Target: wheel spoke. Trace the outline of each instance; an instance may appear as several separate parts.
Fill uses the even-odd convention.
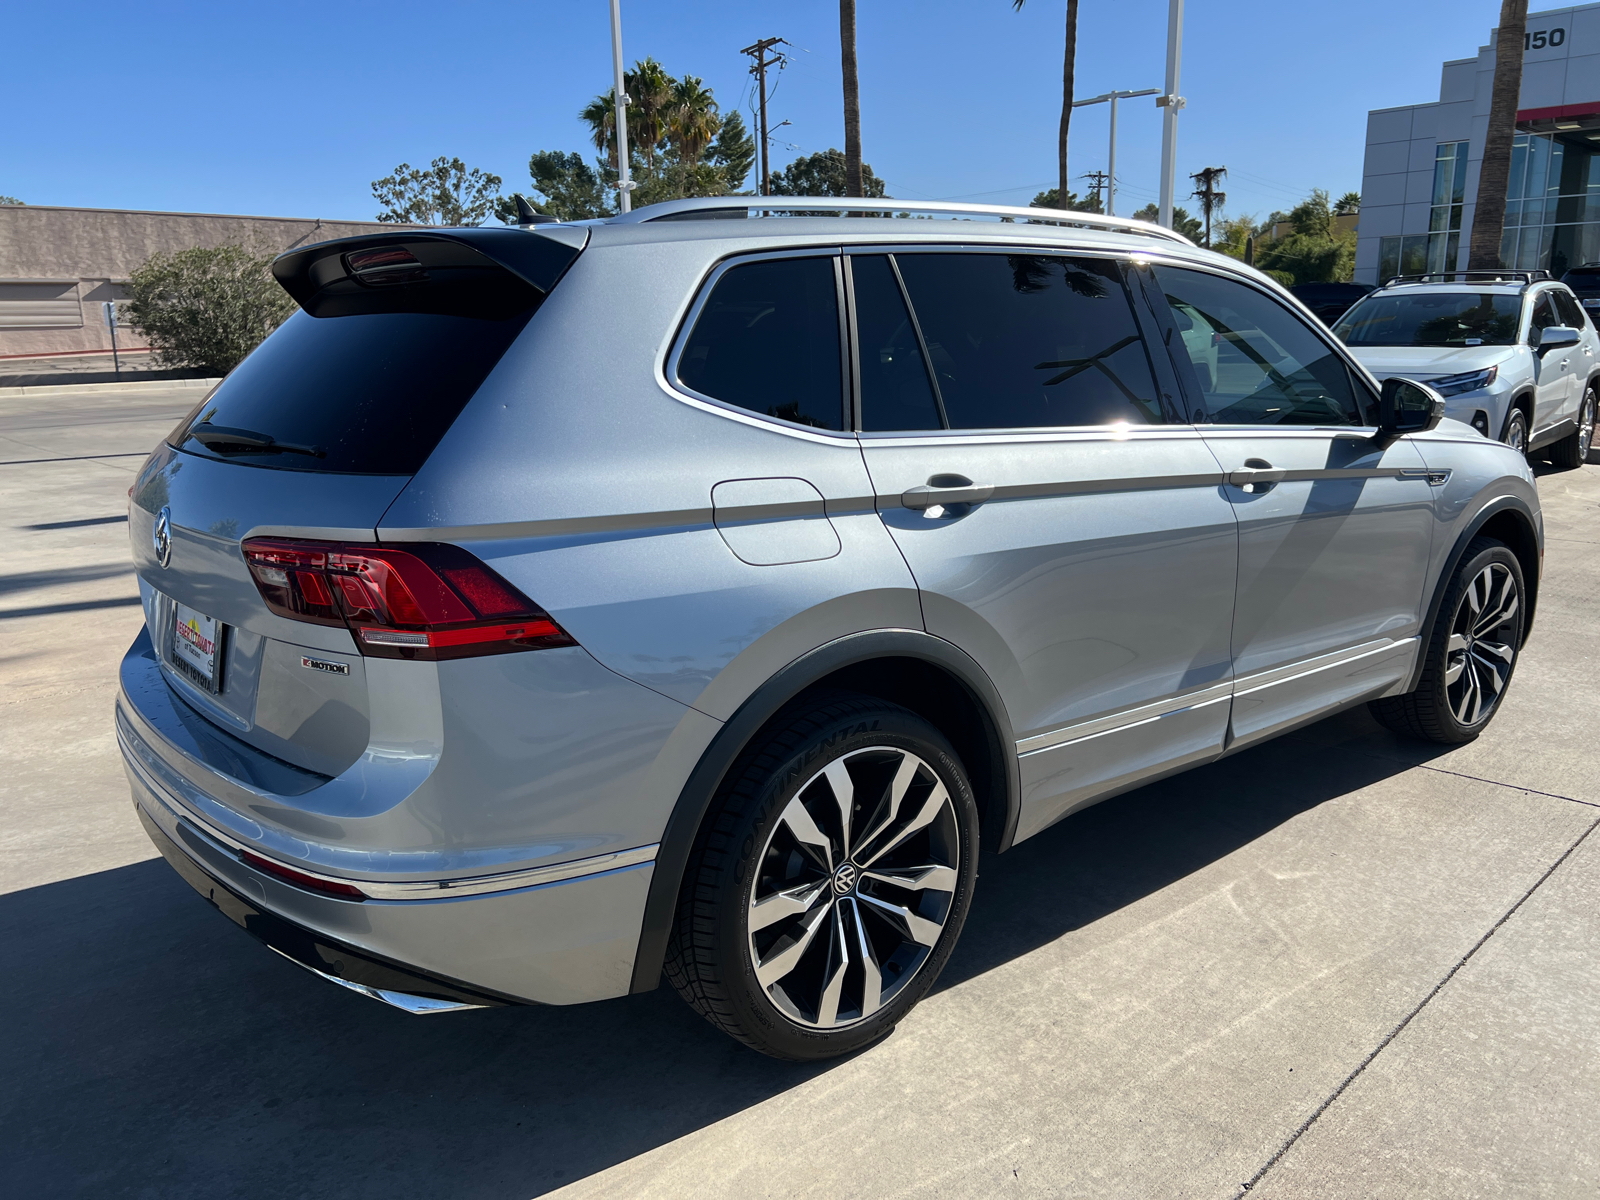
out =
[[[1468,645],[1467,639],[1465,635],[1458,633],[1452,633],[1449,638],[1447,646],[1447,654],[1455,654],[1466,650]]]
[[[1476,636],[1481,636],[1511,621],[1518,611],[1518,597],[1508,574],[1501,594],[1500,601],[1493,611],[1478,619],[1474,624],[1473,631]]]
[[[1483,640],[1478,640],[1474,646],[1474,653],[1489,655],[1507,665],[1513,661],[1515,654],[1514,650],[1510,645]]]
[[[912,912],[906,907],[890,903],[874,896],[858,892],[857,901],[873,906],[897,924],[916,941],[925,946],[932,947],[937,941],[943,926]]]
[[[858,903],[852,902],[851,910],[864,972],[861,1017],[869,1016],[880,1007],[882,986],[881,971],[861,917]]]
[[[837,1023],[840,996],[850,961],[849,946],[841,904],[833,905],[833,913],[829,923],[830,949],[834,967],[822,990],[817,1013],[817,1024],[824,1027],[831,1027]]]
[[[832,845],[826,835],[822,833],[809,813],[796,795],[786,806],[780,822],[788,827],[797,842],[804,848],[820,852],[820,860],[831,875],[833,868]],[[814,852],[813,857],[818,857]]]
[[[802,914],[809,910],[830,887],[830,881],[825,879],[778,892],[754,903],[749,911],[749,932],[753,934],[785,918]]]
[[[840,815],[841,841],[840,861],[850,857],[851,851],[852,814],[854,802],[854,783],[848,771],[845,760],[841,758],[829,763],[823,772],[833,793]]]
[[[1489,590],[1492,585],[1492,567],[1485,567],[1473,580],[1467,590],[1465,598],[1474,624],[1478,618],[1488,597]]]
[[[1494,693],[1498,695],[1503,689],[1505,681],[1501,673],[1501,665],[1480,655],[1474,654],[1474,662],[1482,674],[1486,675]]]
[[[757,980],[763,988],[769,987],[793,970],[814,939],[818,930],[826,923],[835,906],[830,899],[828,903],[814,909],[802,922],[798,935],[756,965]]]
[[[863,860],[858,860],[864,869],[884,855],[906,841],[915,833],[931,824],[948,800],[948,795],[942,782],[937,782],[915,817],[910,820],[892,839]]]
[[[863,877],[912,891],[932,890],[944,892],[954,891],[958,878],[957,870],[936,863],[923,866],[864,871]]]
[[[883,831],[891,827],[899,812],[900,806],[911,784],[914,780],[922,764],[916,757],[908,754],[903,757],[888,790],[886,815],[860,840],[860,846],[866,846]]]

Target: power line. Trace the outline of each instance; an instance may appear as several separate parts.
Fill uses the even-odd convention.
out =
[[[781,71],[788,61],[782,51],[775,51],[772,57],[768,58],[768,51],[780,45],[790,45],[784,38],[772,37],[761,39],[739,52],[753,58],[753,64],[749,71],[756,77],[759,100],[759,135],[758,146],[760,162],[758,195],[770,195],[770,149],[767,117],[768,93],[766,83],[766,72],[769,67],[778,66]]]

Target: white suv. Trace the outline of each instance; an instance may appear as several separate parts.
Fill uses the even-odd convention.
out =
[[[1498,271],[1398,277],[1352,306],[1334,326],[1334,332],[1379,380],[1398,375],[1426,382],[1446,399],[1447,415],[1528,454],[1543,449],[1558,467],[1579,467],[1587,459],[1596,415],[1596,381],[1600,376],[1600,335],[1569,288],[1537,272]]]

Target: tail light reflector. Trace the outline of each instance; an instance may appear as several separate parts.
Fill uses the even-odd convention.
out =
[[[246,850],[239,850],[240,859],[249,865],[307,890],[354,900],[366,900],[366,895],[353,885],[316,877]]]
[[[243,554],[260,593],[272,612],[294,620],[349,628],[363,655],[433,661],[578,644],[550,616],[475,556],[460,547],[441,543],[418,543],[397,547],[254,537],[243,542]]]

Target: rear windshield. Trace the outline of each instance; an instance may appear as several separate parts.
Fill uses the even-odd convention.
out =
[[[170,440],[186,452],[267,467],[358,474],[415,474],[531,316],[531,309],[503,319],[401,312],[324,317],[297,312],[239,365]]]
[[[1569,271],[1561,278],[1568,286],[1588,288],[1600,287],[1600,269],[1574,269]]]
[[[1350,346],[1434,346],[1509,345],[1515,343],[1521,304],[1521,296],[1474,292],[1421,292],[1406,294],[1372,294],[1357,303],[1335,325],[1333,333]]]

